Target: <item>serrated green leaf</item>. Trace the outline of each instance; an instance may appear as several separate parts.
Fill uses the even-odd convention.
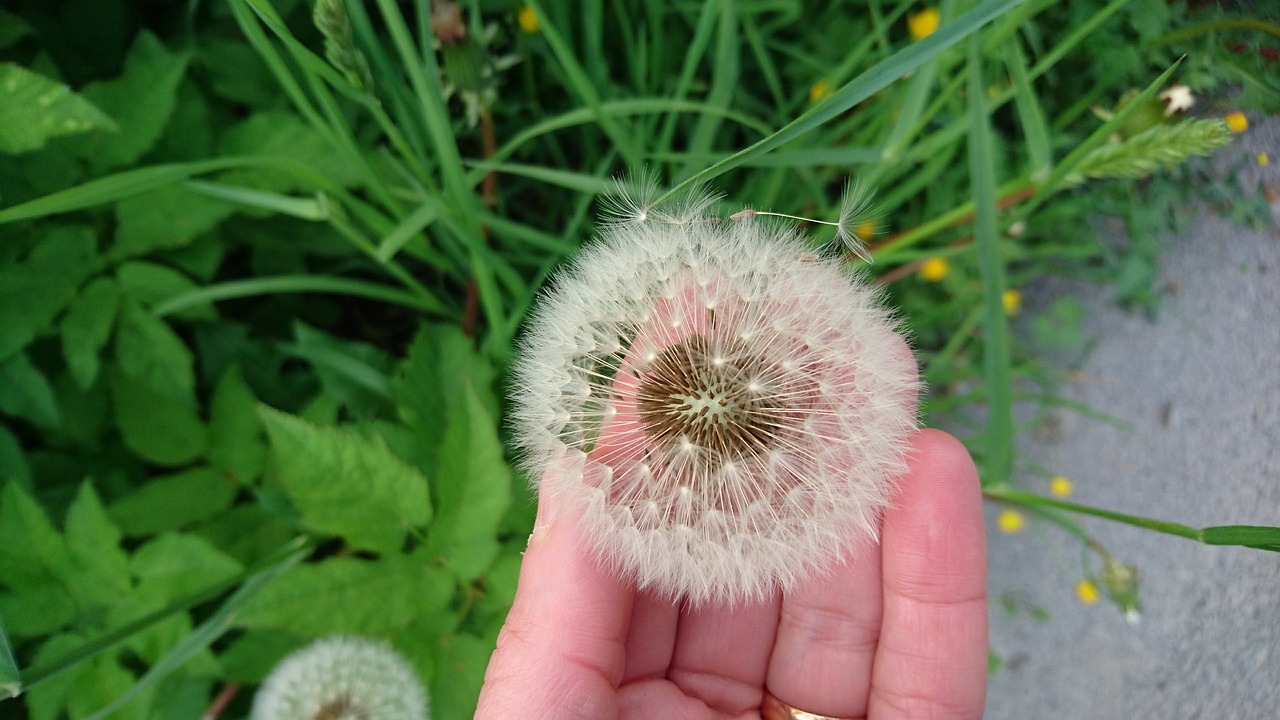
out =
[[[139,592],[154,592],[168,600],[194,594],[236,577],[244,570],[243,565],[202,538],[187,534],[166,533],[143,545],[135,551],[131,560],[131,568],[139,583]]]
[[[333,181],[344,186],[354,184],[359,178],[359,172],[335,152],[330,141],[294,114],[275,112],[257,112],[225,133],[219,146],[222,154],[281,158],[306,164]],[[231,171],[218,178],[225,182],[279,192],[314,189],[302,185],[295,177],[277,172],[244,169]]]
[[[60,425],[60,416],[52,387],[44,375],[30,360],[25,352],[19,352],[0,362],[0,412],[13,416],[24,418],[41,427],[52,428]]]
[[[76,616],[77,606],[63,587],[52,583],[17,587],[13,591],[0,593],[0,615],[12,636],[16,638],[33,638],[47,635],[65,628]]]
[[[44,511],[31,495],[15,483],[9,482],[0,493],[0,582],[12,588],[37,585],[60,579],[70,574],[71,560],[63,537],[51,523]]]
[[[0,270],[0,360],[8,357],[28,344],[40,333],[48,329],[56,316],[74,298],[81,283],[103,264],[96,251],[96,241],[92,229],[80,226],[56,227],[40,239],[24,261]]]
[[[15,482],[26,489],[30,490],[32,478],[30,468],[27,462],[26,457],[16,437],[4,426],[0,424],[0,486],[8,482]]]
[[[15,153],[31,151],[43,147],[50,138],[81,133],[96,129],[119,131],[114,121],[90,102],[63,84],[11,63],[2,63],[0,67],[0,152]]]
[[[184,185],[176,183],[117,201],[115,208],[117,227],[112,252],[119,257],[135,257],[158,250],[185,247],[235,213],[236,207],[233,203],[196,192]]]
[[[114,118],[119,127],[119,132],[98,137],[97,141],[84,147],[84,155],[96,173],[133,163],[156,142],[167,122],[175,104],[178,86],[185,73],[189,57],[188,53],[171,53],[153,34],[144,30],[138,34],[125,59],[123,73],[115,79],[90,84],[82,90],[83,96]]]
[[[431,509],[427,481],[418,471],[398,458],[379,439],[366,439],[346,429],[316,427],[296,417],[263,407],[260,412],[271,442],[277,476],[297,507],[303,523],[315,531],[343,536],[354,547],[388,553],[400,550],[410,529],[425,525],[430,518]]]
[[[121,264],[116,271],[117,278],[124,293],[139,302],[143,307],[150,309],[169,300],[174,297],[198,290],[199,285],[180,271],[157,263],[142,261],[134,261]],[[217,314],[210,306],[185,309],[170,316],[190,320],[217,320]]]
[[[261,475],[266,455],[266,447],[261,422],[257,412],[258,400],[246,382],[238,364],[232,364],[225,372],[215,388],[210,404],[210,443],[208,455],[210,464],[224,471],[241,483],[250,483]]]
[[[271,583],[245,605],[236,620],[239,626],[256,629],[275,628],[309,636],[337,633],[381,634],[404,626],[423,612],[440,612],[453,595],[455,584],[447,573],[412,556],[392,555],[376,560],[334,558],[296,568]]]
[[[128,555],[120,548],[121,532],[111,521],[92,484],[86,480],[68,509],[65,524],[65,539],[70,556],[77,569],[77,582],[70,584],[74,598],[83,607],[109,604],[130,590],[132,584]]]
[[[438,510],[427,541],[429,550],[462,578],[469,579],[479,576],[498,554],[497,530],[510,501],[511,470],[504,459],[495,424],[468,383],[463,388],[463,405],[445,431],[441,447],[436,484]]]
[[[211,467],[199,467],[171,475],[153,478],[133,492],[112,503],[108,512],[125,535],[136,537],[180,529],[220,514],[230,506],[239,490],[239,484],[223,470]]]
[[[74,671],[74,679],[67,694],[66,705],[68,717],[86,718],[129,691],[136,681],[134,673],[122,666],[114,653],[97,655]],[[133,720],[150,716],[149,710],[153,691],[147,691],[132,699],[127,706],[108,716],[105,720]]]
[[[295,525],[257,504],[243,504],[236,506],[221,516],[197,528],[193,533],[208,540],[214,545],[246,566],[254,566],[275,554],[280,547],[297,535]]]
[[[66,672],[50,677],[45,681],[24,689],[24,701],[31,714],[32,720],[58,720],[65,705],[68,693],[75,679],[73,672]],[[30,667],[53,661],[57,658],[64,657],[84,645],[85,639],[75,634],[63,633],[49,638],[41,644],[35,654]]]
[[[121,309],[115,342],[115,354],[119,369],[133,381],[142,385],[156,393],[193,401],[195,384],[193,355],[181,338],[164,322],[143,309],[137,301],[127,299]]]
[[[144,460],[163,466],[179,466],[187,464],[200,457],[206,450],[208,443],[208,431],[198,414],[194,401],[189,398],[158,393],[112,366],[107,373],[116,422],[126,446]]]
[[[262,682],[275,666],[288,654],[306,644],[310,640],[307,636],[276,629],[264,629],[246,631],[219,654],[218,659],[224,670],[226,680],[245,684],[257,684]]]
[[[325,394],[338,400],[353,414],[361,418],[385,417],[391,413],[391,383],[389,378],[393,365],[391,358],[373,346],[366,343],[336,338],[299,322],[295,322],[296,343],[286,347],[285,352],[310,362],[319,378]]]
[[[61,335],[63,354],[72,378],[82,390],[87,390],[95,382],[100,366],[100,352],[109,339],[121,301],[120,290],[115,281],[107,277],[99,277],[85,286],[70,306],[61,323]]]

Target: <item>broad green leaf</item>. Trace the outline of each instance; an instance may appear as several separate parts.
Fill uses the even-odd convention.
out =
[[[503,456],[502,447],[496,433],[496,425],[468,383],[463,387],[463,403],[445,431],[441,446],[436,484],[438,511],[427,541],[429,550],[463,579],[478,577],[496,557],[499,549],[497,531],[511,498],[511,471]]]
[[[151,479],[134,491],[111,504],[109,514],[125,535],[136,537],[180,529],[219,514],[230,506],[239,490],[239,484],[223,470],[211,467],[200,467],[170,475]]]
[[[8,357],[31,342],[37,335],[48,330],[57,314],[72,301],[81,283],[102,264],[96,252],[94,232],[88,227],[69,226],[52,229],[34,246],[25,261],[0,269],[0,361]]]
[[[74,680],[70,685],[66,701],[67,715],[73,718],[86,718],[112,703],[117,698],[129,691],[136,681],[134,674],[120,663],[116,653],[104,653],[93,658],[74,670]],[[134,698],[127,706],[108,716],[108,720],[133,720],[150,716],[149,709],[153,692],[148,691]]]
[[[430,518],[431,507],[427,481],[418,471],[398,458],[378,439],[366,439],[349,430],[314,426],[296,417],[263,407],[261,415],[271,441],[276,474],[297,507],[304,525],[316,531],[343,536],[353,547],[386,553],[395,552],[401,548],[409,530],[426,524]]]
[[[158,250],[185,247],[235,213],[236,207],[233,203],[196,192],[182,184],[177,183],[119,200],[114,207],[117,224],[113,253],[118,257],[136,257]]]
[[[195,403],[190,398],[158,393],[114,367],[109,368],[108,375],[116,421],[126,447],[145,460],[163,466],[179,466],[188,464],[202,455],[208,446],[208,430],[199,417]]]
[[[224,514],[192,531],[247,566],[253,566],[270,557],[289,540],[297,536],[295,525],[257,504],[242,504],[234,507]]]
[[[32,478],[30,468],[25,455],[16,437],[4,426],[0,424],[0,487],[9,482],[14,482],[30,490]]]
[[[493,643],[466,633],[455,633],[444,638],[439,642],[435,664],[435,673],[429,685],[432,716],[442,718],[466,718],[474,715],[488,662],[494,648]]]
[[[47,678],[45,681],[24,689],[24,701],[31,715],[31,720],[58,720],[65,705],[67,696],[75,679],[76,672],[64,672]],[[75,634],[65,633],[49,637],[36,651],[30,667],[52,662],[73,652],[85,644],[85,639]]]
[[[61,323],[61,335],[63,354],[72,378],[82,390],[87,390],[96,380],[100,366],[100,352],[110,338],[120,304],[120,289],[112,278],[100,277],[85,285],[69,308]]]
[[[389,378],[393,365],[392,361],[385,353],[366,343],[339,339],[314,329],[301,322],[295,322],[296,343],[287,347],[286,352],[311,363],[324,389],[325,394],[338,400],[353,414],[361,418],[385,417],[390,414],[391,384]]]
[[[20,639],[41,637],[63,629],[76,617],[77,607],[64,588],[55,583],[33,585],[24,585],[7,592],[0,592],[0,616],[11,636]]]
[[[154,314],[154,306],[163,304],[175,297],[199,290],[198,284],[178,270],[157,263],[140,261],[122,263],[116,271],[117,278],[124,293],[137,300]],[[190,320],[213,320],[218,317],[211,307],[193,307],[172,315]]]
[[[360,633],[378,635],[404,626],[423,613],[442,611],[454,593],[454,582],[446,572],[413,556],[393,555],[376,560],[334,558],[296,568],[272,582],[246,604],[235,621],[242,627],[259,629],[274,628],[309,636],[337,633]]]
[[[43,148],[49,138],[86,132],[95,129],[118,131],[115,122],[91,103],[63,84],[11,63],[2,63],[0,67],[0,152],[17,153]]]
[[[29,23],[19,16],[8,11],[0,9],[0,48],[7,48],[18,40],[31,34],[33,30]]]
[[[9,482],[0,493],[0,582],[12,588],[37,585],[67,577],[71,572],[71,559],[64,539],[32,496],[15,483]]]
[[[210,443],[208,455],[210,464],[222,470],[241,483],[248,483],[260,477],[265,460],[266,449],[261,422],[257,413],[258,400],[246,382],[238,364],[232,364],[225,372],[215,388],[210,403]]]
[[[0,413],[27,419],[38,426],[48,428],[57,427],[60,423],[60,416],[52,387],[45,376],[30,360],[25,352],[19,352],[0,362]]]
[[[227,130],[220,144],[221,154],[279,158],[306,164],[339,185],[347,186],[356,183],[360,174],[336,152],[328,139],[293,114],[274,112],[257,112],[239,124]],[[315,189],[297,182],[296,176],[259,169],[232,170],[218,178],[225,182],[280,192]]]
[[[133,163],[156,142],[167,122],[175,104],[178,86],[186,71],[189,53],[171,53],[153,34],[144,30],[138,34],[125,59],[123,73],[115,79],[89,84],[81,93],[117,121],[119,132],[99,137],[96,142],[84,148],[84,153],[93,168],[98,172]]]
[[[155,592],[167,599],[174,599],[193,594],[236,577],[244,570],[243,565],[201,538],[187,534],[166,533],[141,546],[133,554],[131,568],[138,580],[140,593]]]
[[[246,684],[257,684],[262,682],[271,671],[286,655],[304,645],[309,640],[306,636],[272,628],[274,629],[248,630],[231,642],[229,646],[218,655],[219,664],[223,667],[226,681]]]
[[[164,322],[143,309],[138,302],[128,299],[122,307],[115,340],[115,356],[120,369],[131,381],[144,386],[153,392],[193,402],[195,382],[192,353],[180,337]]]
[[[77,570],[77,581],[69,584],[75,598],[82,608],[109,605],[131,589],[131,580],[129,558],[120,545],[122,534],[109,517],[91,482],[85,481],[68,509],[65,524],[65,539],[71,559]]]

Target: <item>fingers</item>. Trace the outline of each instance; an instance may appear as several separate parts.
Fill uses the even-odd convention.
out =
[[[878,545],[863,548],[827,575],[806,583],[784,598],[777,636],[769,666],[766,685],[771,693],[781,701],[809,712],[836,717],[860,717],[866,715],[873,660],[880,632],[881,614],[880,550]]]
[[[624,649],[634,593],[622,582],[598,567],[584,550],[571,517],[555,518],[554,499],[544,492],[534,533],[523,559],[517,594],[487,671],[476,716],[480,720],[503,720],[516,717],[532,719],[606,718],[616,713],[616,690],[624,670]]]
[[[735,715],[760,706],[764,683],[779,617],[780,597],[772,600],[727,607],[717,605],[685,609],[680,618],[676,645],[667,677],[688,696],[699,699],[711,708],[728,715]]]
[[[897,718],[981,718],[985,698],[987,653],[986,550],[978,476],[966,450],[953,437],[938,431],[924,430],[914,438],[910,467],[892,508],[885,514],[882,539],[883,623],[873,671],[869,716],[882,720]]]

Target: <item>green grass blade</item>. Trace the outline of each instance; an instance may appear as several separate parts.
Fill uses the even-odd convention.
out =
[[[921,118],[928,100],[936,94],[935,85],[940,58],[935,58],[922,66],[906,83],[905,98],[892,126],[891,133],[884,145],[884,156],[886,163],[892,163],[916,136],[922,125]],[[940,9],[944,22],[949,19],[954,2],[945,2]]]
[[[738,20],[739,10],[733,0],[718,0],[717,40],[712,67],[711,87],[706,100],[713,106],[730,106],[737,89],[741,72],[740,63],[740,28]],[[689,151],[695,155],[709,152],[723,120],[720,115],[702,114],[698,119],[688,144]],[[684,173],[688,174],[694,170],[694,166],[687,166]]]
[[[792,140],[809,132],[847,111],[907,73],[920,67],[977,30],[1003,12],[1020,4],[1026,0],[987,0],[952,22],[942,26],[933,34],[911,45],[877,64],[838,90],[826,101],[815,106],[778,131],[746,148],[679,183],[655,202],[661,204],[699,183],[711,180],[752,158],[769,152]]]
[[[1049,143],[1048,129],[1043,110],[1031,84],[1024,55],[1017,38],[1013,37],[1005,45],[1005,64],[1010,73],[1013,85],[1015,106],[1024,135],[1030,167],[1029,174],[1032,179],[1038,179],[1050,173],[1052,162]]]
[[[401,222],[377,244],[377,258],[383,262],[387,262],[394,258],[411,240],[428,227],[444,213],[439,201],[432,197],[425,200],[416,208],[405,216]]]
[[[1014,432],[1012,406],[1012,386],[1007,318],[1003,308],[1004,276],[1003,260],[1000,255],[997,221],[995,166],[983,76],[980,37],[971,37],[968,57],[969,151],[971,185],[974,207],[974,233],[983,283],[983,352],[986,395],[986,419],[982,484],[999,484],[1007,480],[1012,470]]]
[[[183,184],[196,192],[242,205],[271,211],[310,221],[324,221],[330,217],[330,205],[323,195],[313,198],[303,198],[246,187],[200,180],[186,180]]]
[[[475,162],[471,164],[474,169],[523,177],[539,181],[547,184],[594,195],[609,192],[615,187],[612,180],[580,172],[513,163],[487,162]]]
[[[1247,526],[1234,525],[1204,528],[1201,532],[1201,538],[1204,543],[1211,545],[1238,545],[1280,552],[1280,527],[1260,526]]]
[[[0,700],[16,697],[23,691],[20,675],[9,639],[3,625],[3,618],[0,618]]]
[[[310,550],[296,550],[281,560],[249,577],[213,614],[190,633],[177,645],[162,657],[123,694],[85,720],[101,720],[133,699],[139,693],[158,682],[180,667],[201,650],[206,648],[231,629],[235,611],[268,583],[304,560]]]
[[[159,318],[224,300],[298,293],[323,293],[365,298],[389,303],[428,313],[443,313],[445,308],[432,298],[406,292],[376,283],[348,278],[319,275],[284,275],[228,281],[202,287],[176,295],[156,304],[150,311]]]

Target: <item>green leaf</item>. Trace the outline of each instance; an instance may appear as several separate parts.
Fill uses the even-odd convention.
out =
[[[385,353],[366,343],[339,339],[314,329],[301,322],[295,322],[296,343],[284,349],[290,354],[306,360],[312,364],[326,394],[340,401],[349,411],[361,418],[386,416],[390,412],[391,384],[389,378],[393,363]]]
[[[448,718],[466,718],[474,715],[488,662],[494,648],[493,643],[466,633],[457,633],[444,637],[439,644],[435,664],[435,673],[429,685],[433,717]]]
[[[42,148],[50,138],[86,132],[95,129],[119,131],[114,121],[86,99],[75,93],[65,85],[14,64],[4,62],[0,67],[0,131],[0,152],[17,153]]]
[[[308,642],[306,636],[275,629],[245,631],[218,655],[218,661],[224,669],[226,681],[245,684],[260,684],[284,657]]]
[[[430,518],[431,508],[427,482],[421,473],[395,456],[380,439],[366,439],[346,429],[316,427],[296,417],[263,406],[260,412],[271,442],[277,476],[293,500],[305,525],[318,532],[340,535],[357,548],[387,553],[400,550],[410,529],[425,525]]]
[[[257,413],[258,400],[246,382],[238,364],[232,364],[226,370],[215,388],[210,403],[210,443],[208,455],[210,464],[222,470],[241,483],[249,483],[260,476],[265,462],[266,449],[261,422]]]
[[[466,383],[463,390],[463,405],[451,420],[442,440],[436,484],[438,512],[426,544],[433,556],[440,558],[463,579],[471,579],[480,575],[496,557],[499,549],[497,530],[510,501],[511,471],[504,458],[494,421],[482,405],[470,385]]]
[[[98,138],[98,142],[86,146],[83,153],[97,173],[137,161],[158,139],[174,107],[179,83],[185,74],[189,53],[172,53],[149,31],[141,31],[125,58],[123,73],[115,79],[90,84],[84,88],[82,94],[116,120],[119,126],[119,132]]]
[[[108,513],[126,535],[136,537],[180,529],[217,515],[229,508],[239,490],[239,484],[223,470],[211,467],[200,467],[171,475],[153,478],[131,493],[112,503]]]
[[[269,112],[257,112],[241,123],[227,130],[220,144],[220,152],[225,155],[240,155],[277,158],[304,163],[339,185],[348,186],[358,182],[359,173],[335,151],[329,140],[291,113]],[[230,171],[219,178],[223,181],[281,193],[296,190],[310,190],[314,187],[297,182],[296,176],[256,169]]]
[[[70,556],[78,571],[78,581],[71,584],[74,599],[84,608],[111,604],[130,590],[132,585],[129,558],[120,545],[122,534],[109,517],[91,482],[85,481],[67,511],[65,533],[66,543]]]
[[[3,613],[0,613],[0,700],[15,697],[21,692],[21,680],[10,642],[3,623]]]
[[[71,376],[80,389],[87,390],[93,385],[100,367],[100,352],[110,337],[121,301],[119,286],[109,277],[99,277],[85,286],[70,306],[61,323],[61,335],[63,354]]]
[[[71,574],[71,559],[64,539],[50,521],[44,511],[31,495],[15,483],[9,482],[0,493],[0,582],[12,588],[38,585],[63,578]]]
[[[131,567],[138,580],[140,593],[157,593],[168,600],[193,594],[236,577],[244,570],[243,565],[201,538],[186,534],[166,533],[139,547],[132,557]]]
[[[52,387],[42,372],[33,365],[25,352],[19,352],[0,362],[0,411],[12,416],[24,418],[41,427],[50,428],[60,426],[60,416]]]
[[[298,567],[269,584],[243,608],[235,622],[242,627],[259,629],[274,628],[309,636],[340,633],[382,634],[406,625],[421,614],[442,612],[454,592],[454,582],[446,572],[413,556],[393,555],[376,560],[334,558]]]
[[[112,396],[116,422],[126,446],[144,460],[163,466],[179,466],[188,464],[203,455],[208,443],[208,432],[198,414],[194,401],[187,397],[158,393],[113,366],[109,369],[108,378]]]
[[[0,424],[0,486],[8,482],[15,482],[29,490],[32,482],[32,477],[30,468],[22,448],[17,439],[6,427]]]
[[[19,639],[41,637],[65,628],[75,619],[77,607],[64,588],[55,583],[34,585],[24,585],[9,592],[0,593],[0,615],[12,636]]]
[[[257,565],[272,555],[288,541],[297,535],[295,525],[257,504],[241,504],[193,531],[247,566]]]
[[[119,200],[114,208],[117,226],[112,253],[121,258],[145,255],[156,250],[185,247],[235,213],[236,207],[233,203],[197,192],[182,184],[176,183]]]
[[[19,16],[6,10],[0,9],[0,48],[8,48],[22,38],[32,34],[33,30],[29,23]]]
[[[0,269],[0,361],[29,344],[38,334],[47,330],[58,313],[72,301],[81,283],[102,264],[97,254],[94,233],[90,228],[79,226],[54,228],[38,241],[24,262]]]
[[[141,308],[140,304],[130,299],[126,301],[121,311],[115,344],[115,353],[119,369],[132,380],[157,393],[194,402],[194,365],[193,355],[181,338],[164,322]]]
[[[166,303],[172,298],[200,290],[199,286],[184,273],[164,265],[142,261],[121,263],[116,272],[118,281],[125,294],[137,300],[145,307],[152,310],[152,315],[161,316],[152,308]],[[189,320],[217,320],[217,315],[211,307],[193,307],[172,315]]]

